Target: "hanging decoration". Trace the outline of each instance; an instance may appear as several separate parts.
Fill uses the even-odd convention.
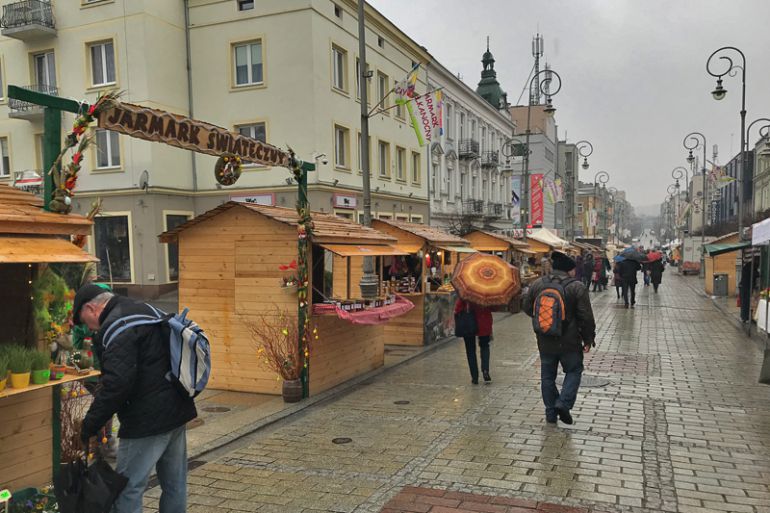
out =
[[[98,117],[100,113],[112,107],[119,95],[118,93],[106,93],[98,97],[97,101],[78,115],[73,124],[72,130],[65,138],[64,147],[56,159],[48,172],[53,178],[54,188],[50,205],[50,210],[63,214],[68,214],[72,209],[72,199],[85,150],[90,146],[92,139],[84,135],[90,124]],[[59,166],[66,153],[73,148],[77,149],[72,155],[70,163],[59,170]]]
[[[215,165],[215,179],[219,184],[227,186],[234,185],[240,177],[242,172],[242,161],[240,157],[231,153],[224,153],[217,161]]]

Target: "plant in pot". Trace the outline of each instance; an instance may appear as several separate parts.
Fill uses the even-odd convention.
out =
[[[49,351],[31,351],[31,358],[32,362],[31,367],[31,382],[38,385],[47,383],[50,378],[50,371],[51,359]]]
[[[24,347],[20,346],[14,346],[8,351],[9,359],[9,366],[11,373],[10,378],[12,387],[18,389],[29,387],[30,376],[32,364],[32,355],[31,351]]]
[[[245,323],[249,330],[261,364],[277,374],[277,380],[283,380],[282,387],[282,396],[285,402],[299,402],[302,398],[302,385],[300,377],[309,355],[307,342],[309,338],[306,328],[306,335],[300,345],[298,338],[298,332],[297,317],[289,314],[275,305],[273,309],[254,318],[250,317]]]

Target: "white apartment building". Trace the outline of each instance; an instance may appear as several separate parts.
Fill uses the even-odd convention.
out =
[[[0,181],[7,182],[42,174],[43,109],[6,99],[7,84],[27,86],[52,94],[92,102],[104,91],[123,90],[122,100],[203,120],[282,147],[291,146],[302,159],[315,159],[319,169],[308,177],[311,208],[354,219],[361,216],[360,114],[356,4],[353,0],[214,0],[131,2],[127,0],[27,0],[5,3],[0,50],[0,163]],[[179,270],[176,248],[158,243],[156,235],[230,199],[294,207],[297,189],[286,169],[248,165],[236,185],[224,188],[215,183],[213,169],[216,158],[92,128],[95,144],[85,159],[75,193],[74,211],[85,214],[96,197],[103,199],[103,212],[97,219],[89,247],[100,259],[99,278],[112,281],[135,295],[152,296],[175,288]],[[380,218],[426,222],[429,213],[427,149],[419,147],[403,108],[379,111],[369,120],[373,215]],[[367,67],[372,74],[366,85],[373,106],[418,62],[428,62],[431,56],[373,8],[367,5]],[[62,134],[69,133],[74,116],[63,115]],[[419,93],[426,90],[424,71],[417,85]],[[385,99],[384,107],[393,106],[393,96]]]
[[[497,231],[512,230],[511,174],[501,150],[514,133],[515,124],[506,110],[495,107],[456,76],[438,63],[433,63],[429,69],[429,82],[432,87],[441,87],[444,94],[444,135],[432,144],[430,193],[431,203],[431,225],[452,229],[458,224],[458,219],[464,216],[477,227]],[[485,72],[494,80],[494,60],[488,49],[485,55]],[[505,102],[504,94],[494,96],[495,101],[499,97]],[[499,88],[495,79],[493,83]]]

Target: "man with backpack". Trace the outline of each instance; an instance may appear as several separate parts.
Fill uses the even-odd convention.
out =
[[[186,443],[186,423],[198,416],[192,396],[180,393],[177,384],[168,378],[171,368],[170,333],[169,322],[152,322],[162,313],[149,305],[116,295],[92,283],[79,288],[74,300],[73,320],[76,324],[82,322],[95,331],[94,350],[101,363],[101,389],[97,392],[82,424],[81,437],[86,448],[90,439],[116,412],[120,421],[117,471],[128,478],[128,484],[115,502],[115,513],[134,513],[142,511],[142,498],[151,473],[155,468],[162,491],[159,508],[161,513],[184,513],[186,509],[187,458]]]
[[[553,424],[557,423],[557,418],[566,424],[573,424],[573,419],[570,412],[576,400],[583,369],[583,353],[587,353],[595,344],[595,322],[587,288],[573,277],[576,264],[571,258],[561,252],[553,252],[551,256],[553,272],[535,281],[524,296],[522,305],[525,313],[533,319],[533,328],[536,334],[541,363],[541,389],[547,422]],[[565,375],[561,393],[557,387],[555,381],[560,362]]]

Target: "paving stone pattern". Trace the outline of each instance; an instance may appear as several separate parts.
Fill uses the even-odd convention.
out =
[[[496,317],[492,347],[492,385],[471,385],[462,343],[457,341],[381,375],[334,400],[312,407],[275,429],[261,431],[217,459],[189,472],[189,512],[433,512],[589,512],[770,512],[770,388],[757,384],[762,348],[746,337],[710,302],[688,286],[687,279],[666,274],[658,296],[640,287],[637,309],[617,308],[614,290],[593,294],[598,327],[597,349],[586,358],[586,374],[610,380],[609,386],[582,389],[573,413],[576,423],[572,426],[545,424],[539,386],[539,361],[529,319],[522,315]],[[160,490],[153,487],[146,496],[146,511],[155,511]],[[350,437],[353,442],[337,446],[330,441],[337,437]]]

